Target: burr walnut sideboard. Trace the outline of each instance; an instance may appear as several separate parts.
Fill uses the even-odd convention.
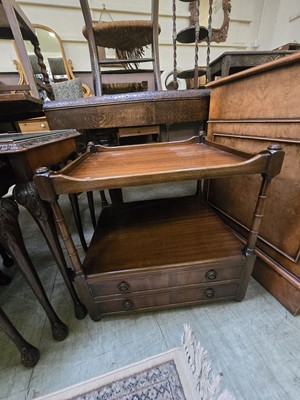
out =
[[[232,299],[240,300],[244,297],[255,259],[255,245],[264,208],[267,190],[271,181],[280,171],[284,155],[279,146],[275,145],[255,156],[229,149],[199,138],[193,138],[186,141],[115,147],[107,147],[90,145],[86,153],[57,173],[41,167],[36,173],[34,180],[42,199],[50,202],[73,266],[76,285],[80,296],[93,320],[99,320],[102,315],[132,311],[155,309]],[[192,196],[117,204],[104,208],[82,265],[57,200],[59,194],[169,182],[243,175],[246,181],[249,174],[262,174],[262,180],[256,203],[251,230],[245,247],[199,195]]]
[[[273,143],[280,142],[285,150],[286,156],[280,177],[273,183],[272,192],[257,243],[258,258],[252,275],[285,306],[293,314],[300,314],[300,249],[299,245],[300,231],[300,159],[299,155],[300,135],[300,51],[293,54],[208,84],[211,94],[208,128],[208,138],[216,143],[226,145],[241,151],[258,152]],[[247,180],[235,177],[211,182],[207,200],[218,209],[231,227],[245,238],[250,227],[253,197],[253,192],[258,184],[254,178],[248,176]]]

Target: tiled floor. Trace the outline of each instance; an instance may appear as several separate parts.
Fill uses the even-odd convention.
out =
[[[224,385],[235,394],[238,400],[300,400],[300,317],[294,317],[255,281],[251,280],[246,297],[242,302],[228,302],[173,310],[105,318],[97,323],[87,317],[79,322],[74,317],[72,304],[61,277],[46,245],[37,228],[25,210],[21,209],[20,221],[29,253],[43,283],[52,305],[69,329],[69,336],[62,342],[55,342],[52,338],[49,323],[42,309],[15,267],[9,268],[8,273],[13,276],[13,282],[7,287],[0,287],[0,304],[25,338],[40,350],[41,356],[39,363],[32,369],[27,369],[20,364],[18,351],[4,333],[0,332],[0,400],[21,400],[30,399],[88,379],[175,347],[179,346],[184,324],[188,322],[212,359],[215,372],[222,372]],[[194,193],[195,184],[188,184],[141,188],[125,192],[125,199],[156,197],[158,189],[161,197]],[[80,197],[87,238],[91,235],[85,196]],[[67,199],[62,199],[63,206],[73,231],[72,219]]]

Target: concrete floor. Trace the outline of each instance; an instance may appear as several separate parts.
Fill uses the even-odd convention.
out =
[[[29,253],[43,283],[52,305],[60,317],[69,328],[69,336],[62,342],[55,342],[52,337],[49,323],[44,312],[15,266],[4,270],[14,278],[8,287],[0,287],[0,304],[4,310],[22,334],[30,343],[39,348],[41,355],[40,362],[32,369],[27,369],[20,364],[19,354],[14,345],[3,332],[0,332],[0,400],[28,400],[94,377],[167,350],[179,346],[184,323],[190,324],[196,336],[207,350],[215,372],[222,372],[224,385],[240,400],[300,400],[300,319],[291,315],[280,303],[253,279],[250,282],[246,297],[242,302],[228,302],[169,310],[114,317],[106,317],[95,323],[88,317],[81,321],[75,320],[72,304],[62,279],[42,236],[34,222],[25,210],[20,208],[20,222]],[[160,196],[184,195],[194,193],[195,183],[185,183],[178,185],[162,185],[125,191],[125,201],[129,200],[157,197],[158,191]],[[84,194],[80,199],[87,239],[91,236],[92,232]],[[61,202],[70,224],[71,230],[75,232],[68,200],[63,197]],[[74,234],[75,241],[79,245],[78,236]]]

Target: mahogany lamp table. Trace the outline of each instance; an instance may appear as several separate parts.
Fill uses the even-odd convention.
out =
[[[45,167],[37,170],[34,180],[42,199],[50,203],[67,248],[74,269],[76,285],[92,319],[99,320],[101,315],[171,307],[182,305],[203,303],[213,300],[235,299],[240,300],[244,297],[255,259],[255,245],[264,208],[267,189],[272,178],[280,172],[284,154],[279,145],[255,155],[239,152],[224,146],[220,146],[201,138],[193,138],[186,141],[115,147],[107,147],[90,145],[86,153],[55,174]],[[177,181],[205,179],[248,174],[262,174],[261,188],[258,195],[252,226],[246,245],[243,250],[240,242],[199,195],[175,198],[116,204],[103,209],[82,265],[57,200],[58,194],[127,187]]]

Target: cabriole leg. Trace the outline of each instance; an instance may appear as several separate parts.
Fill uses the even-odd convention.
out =
[[[16,262],[18,266],[46,313],[51,324],[53,339],[60,341],[66,338],[68,330],[64,323],[59,318],[52,307],[48,299],[38,276],[31,261],[25,246],[18,221],[18,206],[13,200],[7,199],[0,199],[0,241],[10,253]]]
[[[87,315],[87,310],[80,300],[75,290],[71,280],[72,271],[68,269],[58,237],[52,213],[48,204],[42,201],[33,182],[29,182],[27,183],[17,184],[14,189],[14,195],[17,202],[26,208],[35,220],[44,236],[55,260],[59,268],[71,297],[74,305],[75,315],[77,319],[82,319]]]

